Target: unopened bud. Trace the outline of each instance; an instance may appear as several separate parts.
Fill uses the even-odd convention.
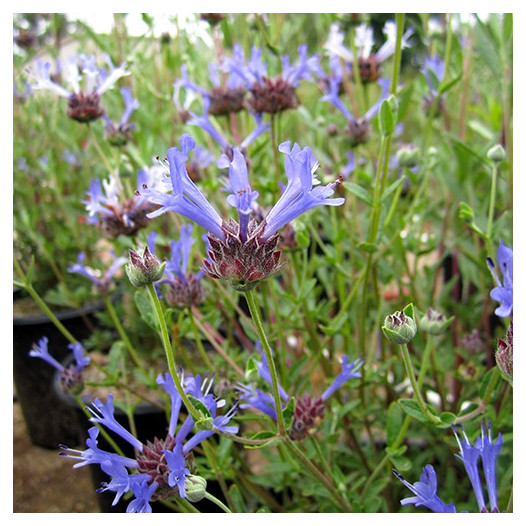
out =
[[[401,147],[396,153],[397,160],[400,167],[405,167],[410,168],[414,167],[418,164],[419,158],[419,152],[415,146],[409,144]]]
[[[126,273],[132,284],[136,287],[140,287],[157,281],[161,279],[164,273],[166,262],[161,263],[149,250],[146,246],[142,256],[138,253],[132,250],[129,251],[129,256],[130,260],[129,264],[125,266]]]
[[[498,345],[495,357],[496,362],[504,378],[513,386],[513,325],[511,321],[505,340],[499,339],[498,341]]]
[[[194,503],[202,500],[205,496],[206,492],[207,484],[206,480],[202,477],[195,475],[189,475],[185,481],[185,491],[186,499],[190,502]]]
[[[489,149],[487,153],[488,158],[493,161],[493,162],[498,163],[502,162],[506,157],[506,153],[503,147],[499,144],[497,144]]]
[[[417,326],[413,316],[413,307],[411,303],[402,310],[404,311],[398,311],[393,314],[388,315],[385,319],[382,330],[387,339],[393,343],[400,345],[406,344],[413,339],[417,332]]]
[[[446,331],[450,326],[454,320],[454,316],[448,318],[442,313],[437,311],[430,307],[429,307],[424,315],[420,321],[420,327],[423,331],[431,334],[436,335],[440,334]]]

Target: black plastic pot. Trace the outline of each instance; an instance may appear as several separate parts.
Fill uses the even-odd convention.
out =
[[[56,370],[42,359],[29,356],[32,345],[45,336],[49,339],[48,348],[51,355],[61,363],[72,352],[68,347],[69,342],[48,318],[43,315],[30,316],[13,316],[13,373],[16,397],[16,402],[20,404],[31,442],[35,445],[45,448],[57,449],[60,444],[79,445],[82,435],[74,409],[58,396],[53,386],[53,381]],[[103,304],[94,304],[84,308],[56,313],[57,318],[79,342],[89,336],[96,321],[93,313],[101,309]]]

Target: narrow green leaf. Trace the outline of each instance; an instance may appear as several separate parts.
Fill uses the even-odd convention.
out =
[[[406,413],[412,417],[424,423],[430,423],[429,419],[422,411],[420,407],[416,401],[408,399],[402,399],[398,401],[398,403],[401,409]]]
[[[372,206],[373,201],[372,198],[367,191],[362,187],[354,183],[349,182],[342,183],[344,188],[353,194],[358,198],[370,206]]]

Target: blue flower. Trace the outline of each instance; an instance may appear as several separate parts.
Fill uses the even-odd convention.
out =
[[[42,359],[54,367],[58,371],[63,374],[66,370],[65,367],[59,362],[49,353],[48,346],[49,341],[47,337],[43,337],[33,346],[28,355],[32,357],[37,357]],[[90,358],[87,356],[83,347],[79,342],[68,344],[68,347],[72,350],[75,362],[73,366],[73,374],[79,375],[90,363]]]
[[[320,185],[314,174],[319,165],[317,161],[313,158],[311,149],[307,146],[302,150],[298,144],[291,146],[291,142],[287,141],[279,145],[279,151],[285,155],[285,170],[288,181],[285,189],[279,199],[267,215],[263,223],[263,230],[262,239],[266,240],[288,223],[312,208],[323,205],[339,206],[344,203],[345,198],[330,198],[334,193],[334,188],[337,182],[331,183],[325,186]]]
[[[355,43],[357,51],[357,58],[364,61],[373,58],[379,63],[382,63],[393,54],[396,46],[396,23],[392,21],[387,21],[384,26],[383,30],[386,37],[386,40],[375,54],[371,53],[374,43],[373,29],[361,23],[356,29],[355,34]],[[330,30],[328,39],[324,45],[326,52],[332,57],[337,57],[343,59],[347,63],[352,64],[354,57],[352,52],[343,44],[344,38],[343,32],[339,28],[337,24],[332,24]],[[402,36],[402,49],[409,46],[408,40],[415,30],[411,27]]]
[[[170,472],[168,479],[169,486],[178,486],[180,497],[185,499],[185,481],[190,472],[186,466],[185,459],[182,452],[181,443],[177,443],[173,451],[164,450],[166,457],[166,459]]]
[[[138,100],[133,98],[130,87],[125,87],[120,90],[124,100],[125,109],[119,122],[115,123],[105,114],[102,116],[106,123],[105,129],[109,142],[114,145],[123,145],[129,140],[131,133],[135,126],[134,124],[128,122],[131,115],[140,105]]]
[[[68,105],[67,116],[79,122],[88,123],[101,117],[105,112],[100,106],[100,97],[103,93],[112,88],[118,79],[129,74],[124,65],[115,68],[108,54],[104,56],[105,60],[109,67],[109,72],[96,66],[94,55],[81,55],[77,56],[70,56],[65,68],[66,79],[71,89],[59,85],[51,80],[50,63],[37,60],[31,73],[34,78],[33,90],[43,89],[52,91],[62,97],[68,99]],[[85,86],[81,89],[80,82],[82,78],[79,72],[79,66],[85,77]]]
[[[95,288],[96,289],[103,294],[109,291],[113,283],[113,278],[118,269],[127,262],[127,258],[123,257],[117,258],[112,250],[111,253],[114,259],[112,263],[104,275],[100,270],[98,270],[85,266],[84,263],[86,256],[83,252],[79,253],[77,260],[77,263],[70,265],[67,269],[68,272],[81,274],[90,280]]]
[[[290,435],[292,439],[297,440],[304,438],[316,427],[323,417],[325,403],[331,395],[345,383],[352,378],[361,377],[359,370],[363,364],[362,359],[350,363],[348,357],[344,356],[341,361],[342,365],[342,371],[334,380],[321,396],[312,399],[306,393],[296,399],[295,412]],[[241,408],[252,408],[262,412],[275,421],[277,417],[274,397],[253,385],[238,384],[237,389],[240,393]],[[272,382],[266,355],[262,352],[260,361],[253,360],[260,377],[271,387]],[[278,390],[284,408],[290,398],[289,394],[278,383]]]
[[[207,133],[221,148],[223,152],[230,153],[233,147],[228,142],[214,126],[210,120],[209,115],[210,101],[206,96],[203,101],[203,115],[200,116],[190,111],[191,118],[187,123],[188,125],[197,126]],[[262,122],[263,118],[261,113],[256,113],[250,112],[255,122],[255,128],[239,143],[238,147],[241,151],[245,151],[251,143],[255,141],[258,137],[266,132],[270,129],[270,124]]]
[[[460,453],[454,455],[462,461],[475,495],[480,512],[488,512],[480,474],[480,464],[482,464],[482,470],[484,474],[491,512],[498,512],[496,472],[496,461],[503,444],[503,439],[500,433],[496,440],[492,443],[491,434],[491,423],[487,427],[483,422],[481,436],[480,435],[472,446],[463,428],[463,437],[458,433],[457,426],[452,427],[460,449]],[[414,493],[415,497],[406,498],[401,501],[401,505],[413,504],[417,506],[424,506],[437,513],[453,513],[457,510],[452,503],[445,505],[437,496],[437,482],[435,470],[430,464],[424,468],[420,481],[412,485],[407,482],[402,475],[395,470],[393,472],[403,484]]]
[[[223,221],[219,215],[189,177],[185,164],[188,158],[188,153],[196,146],[193,138],[187,134],[183,134],[180,140],[180,150],[174,146],[167,151],[167,160],[163,165],[169,170],[172,194],[165,194],[145,186],[138,192],[147,198],[153,203],[160,205],[158,209],[148,214],[151,219],[169,211],[178,213],[197,223],[220,239],[225,238],[221,227]]]
[[[496,473],[496,461],[503,444],[503,439],[500,433],[494,443],[491,439],[491,423],[486,427],[484,423],[482,425],[481,436],[477,438],[474,447],[470,445],[469,440],[464,430],[461,438],[455,426],[453,429],[461,451],[456,456],[462,460],[469,478],[472,484],[480,511],[485,512],[487,508],[479,472],[479,459],[481,460],[482,468],[484,474],[491,512],[498,512]]]
[[[104,55],[104,59],[109,67],[109,73],[103,68],[96,67],[95,55],[89,55],[79,54],[70,56],[63,69],[65,73],[66,81],[69,85],[71,89],[65,88],[52,81],[50,77],[51,63],[40,60],[36,61],[31,72],[34,82],[31,87],[35,90],[49,90],[54,92],[64,98],[69,98],[73,95],[78,94],[82,92],[80,82],[82,78],[79,72],[79,68],[85,76],[85,94],[95,93],[99,96],[113,87],[117,80],[122,77],[131,74],[126,69],[125,63],[118,67],[114,67],[109,55]]]
[[[238,149],[233,149],[232,157],[222,156],[217,165],[229,169],[229,180],[226,186],[231,193],[227,202],[238,209],[240,224],[231,219],[227,222],[223,220],[191,180],[187,172],[185,162],[195,145],[191,136],[184,134],[180,140],[181,150],[172,147],[167,154],[173,193],[169,195],[150,189],[144,184],[141,194],[160,206],[147,217],[154,217],[169,211],[177,212],[208,230],[209,259],[205,260],[203,270],[207,275],[215,279],[226,279],[238,290],[248,290],[281,268],[280,251],[276,250],[279,230],[300,215],[314,207],[322,205],[338,206],[344,203],[344,198],[330,198],[334,192],[334,187],[340,180],[325,186],[320,185],[314,174],[318,164],[313,157],[310,148],[301,149],[296,143],[292,148],[290,141],[281,144],[279,150],[286,155],[285,168],[288,183],[278,201],[261,222],[257,216],[249,220],[249,212],[258,193],[252,191],[248,183],[246,160]]]
[[[349,380],[353,378],[357,378],[362,376],[360,370],[364,363],[361,359],[351,362],[350,363],[348,355],[341,358],[342,369],[341,373],[335,378],[329,387],[325,390],[321,396],[321,400],[325,401],[338,389]]]
[[[148,482],[143,480],[142,482],[134,481],[130,485],[135,497],[129,504],[126,510],[126,513],[151,513],[152,509],[149,503],[152,497],[158,488],[158,484],[155,482],[148,486]]]
[[[456,513],[456,509],[452,502],[446,505],[437,495],[437,479],[435,471],[432,465],[427,465],[423,471],[419,481],[412,484],[408,483],[402,475],[395,470],[392,471],[402,483],[415,494],[415,497],[409,497],[402,500],[401,503],[403,506],[411,504],[415,505],[416,507],[423,506],[436,513]]]
[[[106,180],[92,179],[87,195],[87,199],[83,201],[88,215],[87,223],[100,227],[108,237],[114,238],[120,235],[132,236],[148,224],[147,213],[151,212],[153,208],[152,203],[142,195],[138,194],[128,196],[117,174],[110,174]],[[139,187],[147,187],[155,191],[160,195],[167,191],[166,183],[163,181],[164,173],[158,166],[143,168],[137,171],[137,183]]]
[[[507,317],[511,316],[513,309],[513,252],[512,248],[506,246],[501,239],[497,254],[497,259],[503,280],[503,284],[495,271],[495,265],[493,261],[489,256],[487,259],[487,263],[497,287],[493,288],[490,293],[490,298],[502,304],[495,310],[495,314],[500,317]]]
[[[114,506],[128,490],[132,491],[135,497],[128,506],[127,513],[151,513],[150,500],[160,498],[185,497],[185,481],[190,472],[185,460],[193,448],[215,433],[237,433],[238,426],[228,425],[237,410],[235,406],[223,415],[217,415],[217,409],[225,405],[225,401],[216,399],[210,391],[212,384],[212,376],[201,382],[201,377],[186,376],[181,379],[184,390],[202,402],[212,416],[213,425],[210,431],[199,430],[188,439],[195,426],[193,418],[189,414],[177,431],[182,400],[170,373],[158,375],[157,382],[169,396],[171,406],[168,432],[165,438],[156,437],[144,445],[116,420],[112,395],[103,403],[97,398],[88,409],[92,415],[90,421],[105,427],[131,444],[135,451],[135,459],[102,450],[98,446],[99,427],[94,427],[89,430],[86,442],[87,449],[83,451],[72,449],[62,446],[61,456],[79,461],[73,466],[76,468],[90,464],[99,464],[102,470],[112,478],[109,482],[104,482],[98,491],[112,491],[116,493],[113,503]]]
[[[346,134],[350,136],[352,146],[366,141],[368,137],[370,128],[370,121],[378,112],[382,103],[389,95],[390,83],[389,79],[380,78],[376,80],[381,89],[381,95],[371,107],[366,111],[362,117],[354,116],[350,110],[345,105],[340,97],[340,88],[342,81],[341,69],[339,64],[333,64],[334,74],[328,78],[329,85],[323,87],[324,95],[320,100],[329,102],[339,110],[347,120],[347,124],[345,130]]]

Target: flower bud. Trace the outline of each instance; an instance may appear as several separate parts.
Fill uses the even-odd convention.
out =
[[[499,339],[497,350],[495,354],[495,360],[504,378],[513,386],[513,326],[511,322],[505,340]]]
[[[419,159],[419,152],[414,145],[409,144],[401,147],[396,153],[397,160],[400,167],[404,167],[411,168],[417,166]]]
[[[447,330],[454,320],[454,316],[448,318],[442,313],[437,311],[430,307],[429,307],[424,315],[420,321],[420,327],[423,331],[431,334],[436,335],[443,333]]]
[[[413,339],[417,332],[417,326],[415,321],[413,318],[413,307],[411,303],[402,310],[404,311],[397,311],[393,314],[388,315],[385,319],[382,330],[387,339],[393,343],[400,345],[406,344]]]
[[[503,147],[499,144],[497,144],[490,148],[487,153],[487,157],[492,161],[496,163],[499,163],[506,159],[506,153]]]
[[[146,246],[142,256],[138,253],[132,250],[129,251],[130,263],[125,266],[126,273],[132,284],[136,287],[140,287],[157,281],[161,279],[164,273],[166,262],[161,263],[149,250]]]
[[[205,497],[207,484],[206,480],[202,477],[195,475],[189,475],[185,481],[185,489],[186,499],[190,502],[194,503],[200,501]]]

